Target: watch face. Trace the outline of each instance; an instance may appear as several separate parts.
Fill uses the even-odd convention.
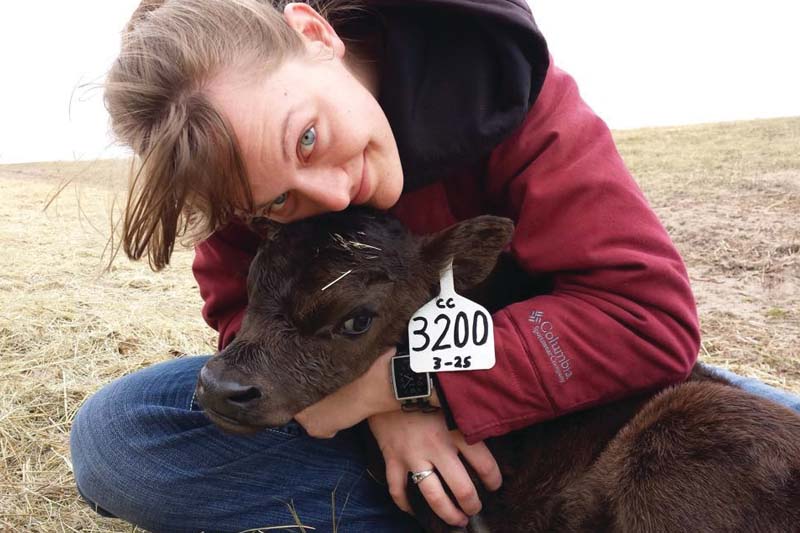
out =
[[[392,365],[396,397],[399,399],[410,399],[430,396],[430,383],[428,373],[417,373],[412,370],[410,366],[410,356],[397,356],[392,359]]]

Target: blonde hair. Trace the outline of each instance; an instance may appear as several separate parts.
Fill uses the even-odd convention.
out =
[[[144,0],[134,13],[123,32],[121,52],[108,73],[103,99],[111,117],[111,130],[118,140],[132,148],[137,157],[132,168],[128,195],[122,219],[122,248],[130,259],[139,259],[146,254],[151,268],[158,271],[168,264],[177,238],[189,243],[196,242],[231,220],[236,209],[253,210],[253,202],[239,149],[230,125],[211,105],[203,87],[225,68],[233,66],[254,73],[267,73],[287,58],[299,56],[305,50],[299,34],[288,25],[282,15],[284,1],[270,2],[255,0]]]

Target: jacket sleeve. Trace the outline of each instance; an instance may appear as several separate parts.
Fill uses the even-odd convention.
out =
[[[257,250],[258,240],[256,236],[240,224],[231,224],[218,231],[196,246],[192,269],[204,302],[202,313],[204,319],[211,327],[219,332],[218,349],[222,349],[233,340],[240,327],[247,304],[247,276],[250,264]]]
[[[681,381],[690,373],[699,349],[699,331],[695,305],[683,261],[623,163],[607,127],[581,99],[574,81],[564,72],[551,65],[540,95],[521,128],[494,150],[488,162],[488,193],[491,201],[517,222],[510,250],[521,266],[532,273],[552,278],[553,291],[507,307],[494,315],[496,364],[493,370],[439,373],[438,380],[455,421],[470,443],[595,405]]]

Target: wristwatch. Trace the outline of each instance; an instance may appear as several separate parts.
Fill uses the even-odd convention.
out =
[[[429,372],[417,373],[410,367],[410,356],[407,349],[402,346],[398,346],[396,355],[391,358],[391,377],[395,398],[401,402],[401,409],[408,412],[415,411],[432,412],[439,409],[429,403],[433,388],[432,381]]]

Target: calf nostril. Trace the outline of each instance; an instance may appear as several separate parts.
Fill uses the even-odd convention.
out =
[[[262,395],[259,389],[255,387],[251,387],[241,393],[233,394],[228,397],[228,401],[236,403],[245,403],[261,398]]]

